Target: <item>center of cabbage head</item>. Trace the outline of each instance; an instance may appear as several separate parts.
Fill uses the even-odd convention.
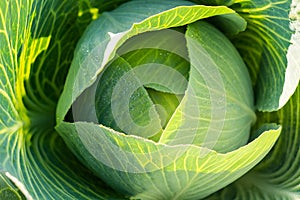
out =
[[[96,112],[99,123],[118,131],[128,134],[136,135],[158,141],[161,134],[181,101],[187,87],[190,67],[188,59],[184,34],[174,30],[165,30],[141,34],[130,39],[118,50],[115,58],[106,66],[99,79],[97,87],[95,103],[96,107]]]
[[[98,81],[95,102],[96,112],[99,123],[125,134],[135,135],[170,145],[191,144],[208,148],[221,152],[227,152],[237,148],[247,143],[251,126],[256,118],[253,107],[253,95],[251,81],[246,66],[238,52],[226,36],[217,29],[205,21],[199,21],[188,25],[185,31],[166,30],[147,33],[139,35],[128,40],[118,51],[114,59],[106,66]]]

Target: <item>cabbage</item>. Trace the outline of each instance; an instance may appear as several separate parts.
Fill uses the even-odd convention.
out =
[[[225,1],[139,0],[127,1],[123,0],[99,1],[18,0],[0,2],[0,103],[0,199],[295,199],[300,198],[299,137],[300,92],[299,87],[300,71],[299,62],[299,3],[290,1]]]

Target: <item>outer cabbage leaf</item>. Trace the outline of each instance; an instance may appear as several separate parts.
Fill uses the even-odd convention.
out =
[[[72,123],[62,122],[57,128],[67,144],[80,159],[83,163],[87,163],[94,172],[104,180],[112,187],[135,199],[197,199],[205,197],[230,183],[255,166],[267,153],[273,145],[279,135],[281,127],[273,125],[267,129],[261,129],[264,133],[253,142],[234,151],[224,154],[218,153],[212,150],[192,145],[178,145],[170,146],[158,143],[136,136],[120,133],[100,125],[86,122],[80,122]]]
[[[8,1],[0,1],[0,116],[0,168],[1,174],[0,199],[14,199],[14,197],[21,199],[71,199],[78,198],[89,199],[93,198],[102,199],[108,198],[115,199],[121,198],[90,173],[73,155],[67,148],[62,140],[54,130],[56,102],[60,94],[76,43],[81,34],[83,29],[97,13],[88,1],[46,1],[24,0]]]
[[[298,53],[300,48],[299,29],[295,31],[294,22],[298,15],[294,12],[290,12],[291,7],[297,5],[296,1],[292,4],[292,0],[276,1],[264,1],[255,0],[251,1],[237,1],[231,6],[247,20],[247,30],[236,37],[233,41],[238,49],[249,68],[253,83],[255,87],[256,105],[259,110],[264,111],[274,111],[283,107],[295,91],[299,83],[300,78],[299,61]]]

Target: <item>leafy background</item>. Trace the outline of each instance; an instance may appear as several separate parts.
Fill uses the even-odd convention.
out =
[[[14,1],[4,0],[0,2],[0,155],[0,199],[63,199],[121,199],[125,198],[106,186],[81,164],[66,147],[59,135],[54,131],[56,103],[63,88],[65,78],[72,58],[76,43],[90,21],[98,17],[103,11],[113,9],[125,1],[117,0],[105,1],[81,0],[77,1],[73,0],[64,1],[56,0],[18,0]],[[272,90],[266,90],[256,89],[258,106],[262,110],[276,110],[277,105],[272,101],[281,94],[284,80],[284,72],[287,63],[286,54],[292,32],[286,32],[280,27],[289,28],[288,13],[291,1],[251,1],[255,3],[250,5],[250,1],[236,0],[234,5],[232,1],[205,1],[206,3],[231,5],[249,22],[248,30],[237,37],[232,38],[240,51],[248,66],[251,74],[254,87],[258,83],[267,85],[261,89],[268,88],[271,80],[277,80]],[[300,118],[300,91],[299,86],[289,101],[282,109],[270,113],[266,112],[258,112],[259,122],[256,126],[266,122],[273,122],[282,124],[283,128],[281,135],[274,148],[262,162],[252,170],[237,181],[207,199],[295,199],[300,198]],[[17,178],[20,182],[7,176],[7,172]],[[273,49],[267,50],[265,44],[272,44]],[[267,102],[266,106],[259,102]],[[269,99],[264,101],[258,99]],[[280,53],[275,55],[275,51]],[[262,57],[266,58],[258,61]]]

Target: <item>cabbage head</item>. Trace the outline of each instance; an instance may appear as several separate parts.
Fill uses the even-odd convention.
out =
[[[300,60],[297,54],[300,50],[300,2],[288,0],[284,1],[232,0],[190,0],[111,0],[107,1],[75,0],[62,1],[56,0],[2,0],[0,7],[0,199],[167,199],[208,199],[300,199],[300,87]]]

